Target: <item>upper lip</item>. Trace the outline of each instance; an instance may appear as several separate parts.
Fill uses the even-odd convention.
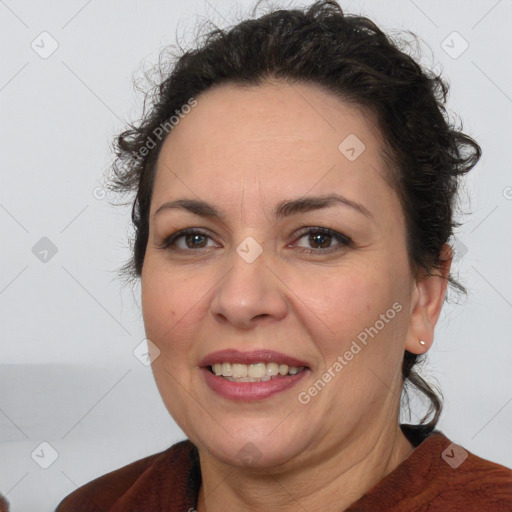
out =
[[[225,349],[219,351],[213,352],[202,359],[199,365],[203,367],[211,366],[217,363],[222,363],[227,362],[248,365],[263,362],[275,362],[279,364],[285,364],[294,367],[308,367],[307,363],[296,358],[276,351],[263,349],[255,350],[244,352],[234,349]]]

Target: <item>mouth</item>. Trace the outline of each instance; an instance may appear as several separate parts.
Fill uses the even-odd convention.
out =
[[[207,385],[215,392],[228,399],[249,401],[260,400],[294,387],[306,374],[310,369],[307,363],[291,356],[273,351],[265,350],[258,350],[250,352],[241,352],[233,349],[229,349],[213,353],[203,359],[200,364],[200,368],[203,372]]]
[[[250,365],[230,362],[216,363],[207,367],[211,373],[232,382],[264,382],[275,379],[283,378],[287,376],[295,375],[304,371],[306,367],[304,366],[297,367],[278,363],[273,361],[268,363],[262,362],[258,362]]]

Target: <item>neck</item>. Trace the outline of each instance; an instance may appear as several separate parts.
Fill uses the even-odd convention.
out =
[[[303,510],[343,510],[358,499],[411,454],[414,448],[405,437],[397,424],[370,436],[368,432],[341,448],[325,451],[321,461],[312,457],[308,463],[283,470],[282,466],[265,470],[243,470],[226,465],[200,452],[201,462],[202,483],[198,498],[197,512],[224,510],[257,512],[272,510],[282,512]]]

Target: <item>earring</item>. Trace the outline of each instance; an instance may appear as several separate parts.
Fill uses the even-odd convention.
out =
[[[426,345],[426,342],[423,340],[419,340],[419,342],[422,346]]]

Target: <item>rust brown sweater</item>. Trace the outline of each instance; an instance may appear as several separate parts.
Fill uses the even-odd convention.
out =
[[[512,511],[512,470],[452,447],[449,439],[438,431],[426,436],[415,426],[401,425],[404,433],[416,448],[412,454],[344,512],[410,511],[419,512],[508,512]],[[73,492],[60,503],[56,512],[188,512],[195,509],[201,481],[198,451],[189,440],[177,443],[165,451],[142,459],[96,479]]]
[[[8,512],[8,506],[7,502],[0,493],[0,512]]]

